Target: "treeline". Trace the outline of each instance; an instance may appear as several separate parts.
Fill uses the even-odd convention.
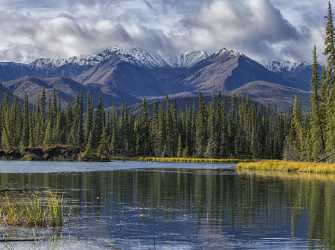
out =
[[[125,106],[117,108],[113,107],[107,110],[103,106],[103,100],[100,100],[96,108],[91,97],[78,96],[77,101],[61,109],[56,92],[48,98],[43,90],[37,104],[32,107],[29,103],[28,95],[25,97],[23,105],[17,100],[11,101],[6,97],[0,108],[0,147],[2,151],[24,150],[28,148],[48,148],[58,145],[68,145],[81,151],[81,159],[108,159],[119,156],[130,157],[137,156],[228,157],[251,158],[281,158],[284,141],[290,124],[288,115],[284,113],[277,113],[272,109],[254,103],[246,99],[232,98],[227,106],[224,97],[220,95],[214,96],[208,104],[200,94],[195,105],[179,110],[175,101],[167,99],[162,102],[149,104],[145,99],[138,109],[131,109]]]
[[[333,20],[332,7],[329,1],[326,29],[325,46],[324,54],[327,60],[327,64],[323,69],[321,77],[318,73],[318,67],[317,50],[315,46],[313,53],[313,64],[311,85],[310,112],[306,114],[302,114],[298,98],[295,99],[292,111],[291,127],[285,144],[284,153],[284,158],[292,160],[307,161],[322,161],[335,162],[335,47],[334,43],[335,41]]]

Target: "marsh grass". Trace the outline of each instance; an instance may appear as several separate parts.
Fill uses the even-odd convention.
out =
[[[241,170],[264,171],[271,171],[292,172],[306,173],[325,174],[335,174],[335,164],[319,163],[300,162],[280,161],[273,161],[265,160],[267,161],[247,162],[239,162],[237,165],[237,171]]]
[[[45,197],[40,194],[32,194],[27,197],[22,197],[10,196],[7,194],[0,198],[0,225],[7,226],[17,226],[40,227],[59,227],[63,225],[63,199],[62,197],[52,193],[48,193],[46,197]]]
[[[274,178],[282,180],[301,181],[311,181],[316,182],[314,181],[323,182],[335,182],[335,175],[333,174],[320,174],[314,173],[294,172],[272,171],[263,171],[243,170],[238,170],[237,173],[242,176],[250,176],[262,178]]]
[[[250,162],[250,160],[239,159],[219,158],[202,158],[184,157],[139,157],[131,159],[137,161],[153,162],[157,162],[176,163],[224,163],[229,163],[246,162]]]

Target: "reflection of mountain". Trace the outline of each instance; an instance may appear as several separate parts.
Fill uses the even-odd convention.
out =
[[[246,248],[269,249],[275,245],[279,248],[330,248],[335,245],[335,203],[333,198],[334,184],[332,180],[325,181],[318,179],[314,181],[311,175],[306,178],[294,177],[293,179],[280,176],[235,175],[215,170],[124,170],[112,172],[98,172],[66,174],[33,174],[28,176],[20,174],[0,174],[0,188],[21,187],[39,188],[43,187],[64,192],[66,204],[74,206],[71,213],[70,235],[86,239],[109,240],[123,248],[129,248],[137,243],[148,249],[155,245],[168,248],[175,246],[197,248],[214,248],[224,245],[233,248]],[[131,167],[149,166],[144,163],[119,163]],[[85,163],[85,168],[91,167]],[[67,168],[65,163],[62,167]]]
[[[194,95],[200,91],[209,96],[222,91],[228,95],[243,88],[239,93],[252,98],[261,103],[278,105],[286,110],[293,96],[297,95],[304,99],[308,96],[309,82],[311,71],[310,65],[295,63],[288,63],[274,62],[266,67],[246,55],[232,50],[224,49],[211,53],[203,51],[188,52],[181,55],[177,62],[169,63],[161,57],[142,49],[129,49],[111,48],[94,55],[61,59],[39,59],[29,64],[7,63],[0,63],[0,83],[21,99],[27,92],[33,103],[43,87],[49,89],[55,88],[63,104],[73,101],[78,92],[88,92],[96,96],[101,94],[105,99],[105,106],[109,106],[113,103],[118,105],[124,102],[130,104],[138,103],[144,97],[152,99],[159,98],[169,95],[177,98]],[[244,87],[256,82],[268,82],[266,90],[255,93],[254,88]],[[277,102],[283,98],[284,93],[286,102]]]

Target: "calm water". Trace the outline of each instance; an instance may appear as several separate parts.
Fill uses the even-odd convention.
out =
[[[42,234],[49,235],[53,234],[55,239],[36,243],[14,243],[5,245],[0,243],[0,249],[168,249],[322,249],[335,249],[335,178],[319,178],[301,177],[287,174],[282,176],[256,176],[252,174],[237,174],[229,170],[233,166],[213,165],[167,164],[125,162],[103,163],[40,163],[0,162],[0,189],[50,190],[64,193],[66,210],[71,216],[66,219],[64,228],[60,231],[52,233],[52,229],[41,232],[22,228],[0,229],[1,234],[25,236]]]

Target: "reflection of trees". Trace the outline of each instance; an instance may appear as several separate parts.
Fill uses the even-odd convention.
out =
[[[293,237],[307,237],[311,239],[310,248],[314,247],[312,239],[324,239],[324,246],[329,247],[335,245],[335,183],[331,180],[323,180],[293,176],[263,176],[243,174],[234,177],[213,171],[153,171],[123,171],[103,173],[71,174],[36,174],[32,175],[0,174],[0,189],[21,186],[30,189],[45,187],[54,190],[66,190],[65,198],[73,200],[73,204],[82,205],[73,209],[73,213],[82,214],[106,215],[116,205],[120,211],[130,208],[141,208],[143,213],[151,217],[158,215],[163,216],[167,219],[176,218],[186,213],[198,219],[199,223],[206,223],[215,226],[215,230],[223,229],[224,225],[234,229],[238,233],[246,233],[241,229],[247,227],[249,232],[264,234],[278,231],[282,233],[288,232]],[[308,228],[308,235],[305,235],[305,228]]]
[[[288,206],[290,207],[291,229],[292,238],[298,236],[300,228],[298,226],[299,220],[308,221],[300,226],[308,228],[308,237],[310,241],[309,247],[312,249],[316,247],[315,243],[317,239],[322,239],[325,247],[335,249],[335,176],[320,175],[298,174],[278,173],[280,174],[270,173],[246,173],[244,174],[250,178],[257,178],[259,183],[263,180],[267,180],[280,185],[282,191],[287,197]]]

